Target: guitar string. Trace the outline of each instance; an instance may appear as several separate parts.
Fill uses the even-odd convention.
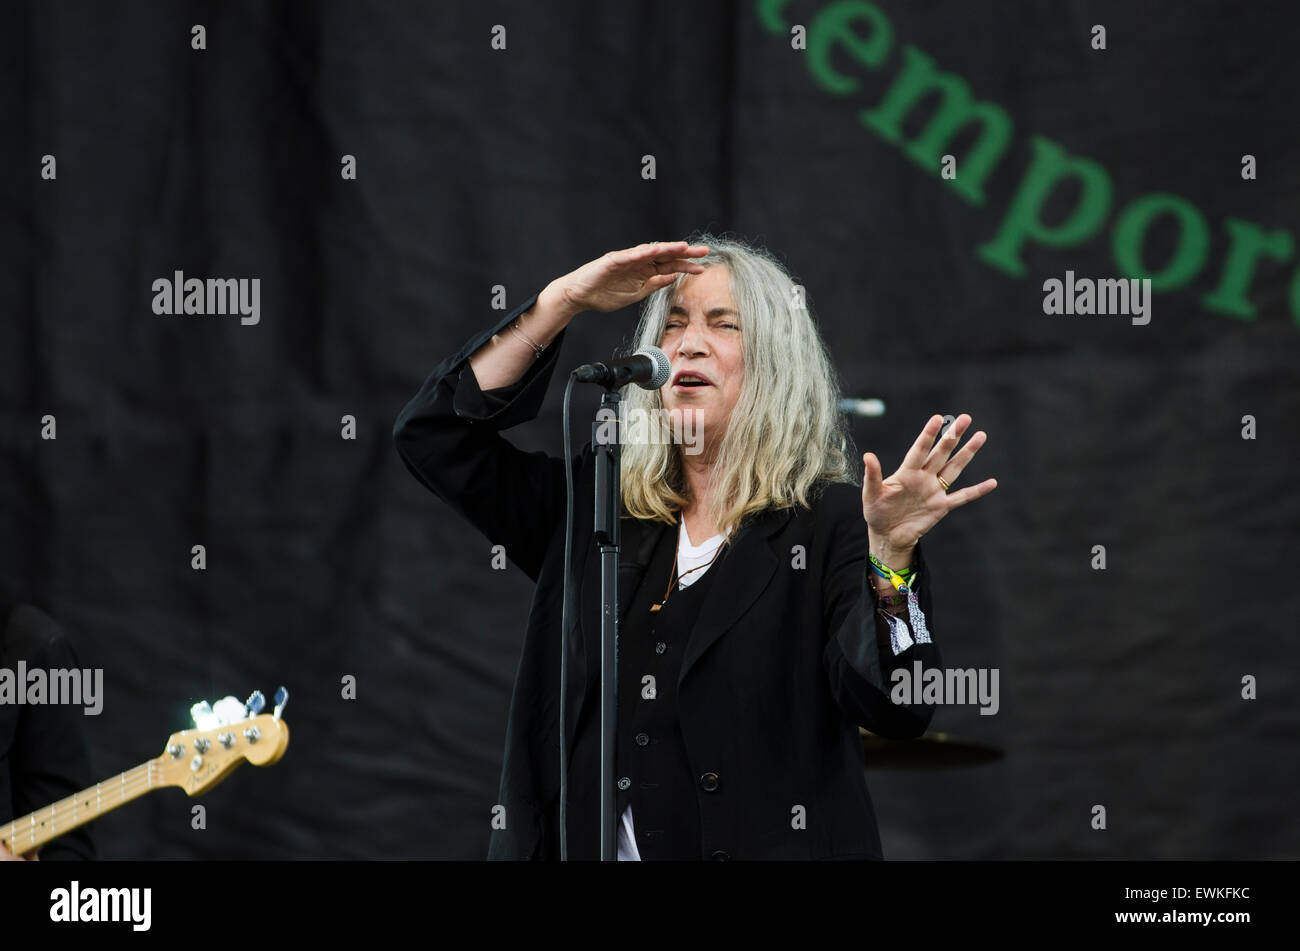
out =
[[[51,829],[55,828],[54,820],[60,817],[54,810],[61,810],[75,814],[77,806],[92,814],[73,825],[70,820],[63,830],[43,841],[42,845],[119,806],[140,794],[155,787],[150,768],[158,760],[151,760],[81,791],[74,797],[68,797],[0,827],[13,831],[11,836],[1,836],[13,854],[20,855],[36,846],[36,837],[44,837],[47,822]],[[110,803],[108,810],[103,808],[104,791],[109,791]],[[25,839],[28,847],[20,851],[13,848],[15,844],[22,845]],[[96,805],[89,806],[91,793],[95,794]]]
[[[64,831],[45,839],[42,845],[119,806],[154,787],[153,768],[156,764],[166,764],[166,759],[159,757],[138,765],[83,790],[73,796],[64,798],[0,827],[10,831],[10,836],[0,835],[0,841],[4,842],[12,853],[20,855],[35,847],[35,837],[44,835],[47,821],[52,831],[56,826],[55,820],[60,818],[60,810],[71,812],[74,817],[82,800],[86,797],[86,809],[94,813],[89,818],[73,823],[70,819]],[[118,801],[105,810],[102,802],[105,783],[109,786],[110,797],[116,796]],[[28,840],[27,850],[19,851],[11,847],[16,843],[21,845],[24,837]],[[90,808],[88,795],[95,793],[96,805]]]
[[[60,818],[67,820],[64,829],[45,841],[50,841],[114,808],[123,804],[131,798],[154,787],[147,762],[83,790],[74,797],[67,797],[2,826],[13,831],[10,837],[0,836],[10,844],[28,841],[28,849],[32,848],[35,838],[44,836],[47,823],[52,831],[57,825],[56,820]],[[79,808],[93,814],[89,818],[79,821],[74,826],[63,812],[76,813]],[[110,798],[109,810],[103,808],[104,785],[107,784]],[[89,805],[92,792],[96,801],[94,806]]]

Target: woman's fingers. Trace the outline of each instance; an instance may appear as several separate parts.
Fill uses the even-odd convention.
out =
[[[701,273],[706,269],[700,264],[684,259],[672,259],[674,260],[662,261],[658,260],[654,261],[654,265],[660,274],[693,273]]]
[[[956,417],[948,429],[938,441],[928,455],[921,468],[929,472],[937,474],[945,466],[964,433],[972,422],[972,417],[964,413]]]
[[[617,263],[623,265],[641,263],[654,259],[658,254],[667,255],[673,252],[680,252],[686,250],[686,242],[671,243],[659,243],[646,243],[627,249],[611,252],[610,257]]]
[[[677,277],[676,273],[668,273],[654,275],[646,279],[642,287],[643,293],[641,297],[647,296],[651,293],[669,285],[673,283]]]
[[[997,479],[990,478],[979,484],[948,493],[947,497],[949,505],[949,511],[982,497],[997,488]]]
[[[700,257],[708,254],[709,250],[705,245],[690,245],[684,241],[676,242],[655,242],[639,245],[633,248],[611,253],[616,264],[630,265],[654,262],[660,268],[670,263],[675,263],[672,259]]]
[[[901,467],[921,468],[925,460],[936,435],[942,423],[943,416],[934,415],[929,420],[905,456]]]
[[[943,465],[939,469],[936,475],[940,476],[950,484],[954,483],[975,454],[987,440],[986,432],[980,431],[975,433],[959,451]]]
[[[879,461],[873,453],[866,453],[863,457],[864,470],[863,491],[864,517],[866,507],[874,502],[879,496],[883,487],[883,481],[882,472]]]
[[[709,248],[705,245],[691,245],[684,241],[675,242],[653,242],[642,245],[633,250],[647,257],[670,256],[682,256],[697,257],[707,255]]]
[[[710,249],[703,245],[690,246],[686,241],[650,243],[608,254],[606,269],[597,280],[604,290],[615,295],[596,309],[609,310],[640,299],[673,283],[681,273],[701,273],[705,268],[689,258],[706,255]]]

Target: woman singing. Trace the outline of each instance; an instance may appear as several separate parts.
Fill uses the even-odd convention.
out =
[[[627,387],[626,412],[668,413],[695,442],[644,439],[622,445],[619,688],[616,754],[619,859],[880,859],[881,849],[857,726],[889,738],[917,737],[930,723],[933,707],[891,698],[891,671],[941,665],[931,634],[931,584],[919,541],[949,511],[993,491],[996,480],[949,491],[986,438],[981,431],[956,450],[972,419],[963,413],[935,443],[943,418],[931,416],[895,473],[885,479],[877,456],[864,454],[865,479],[858,489],[827,350],[789,275],[766,251],[704,235],[701,244],[655,243],[606,254],[555,280],[437,367],[401,414],[393,431],[400,454],[413,475],[474,525],[537,585],[513,692],[490,859],[552,859],[560,857],[560,666],[566,475],[562,459],[516,449],[499,434],[538,412],[570,320],[584,311],[611,312],[644,300],[634,348],[659,346],[671,360],[672,379],[658,391]],[[568,758],[566,826],[569,858],[599,858],[600,559],[592,543],[593,456],[589,444],[572,463],[576,495],[565,729]]]

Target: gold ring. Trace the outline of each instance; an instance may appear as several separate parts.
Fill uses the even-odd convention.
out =
[[[950,488],[950,484],[940,476],[936,475],[936,477],[941,485],[944,491],[948,492]]]

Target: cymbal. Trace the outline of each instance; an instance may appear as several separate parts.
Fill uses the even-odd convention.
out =
[[[940,769],[981,765],[1002,759],[1005,753],[998,747],[943,732],[927,732],[914,739],[898,740],[886,739],[859,727],[865,755],[866,769]]]

